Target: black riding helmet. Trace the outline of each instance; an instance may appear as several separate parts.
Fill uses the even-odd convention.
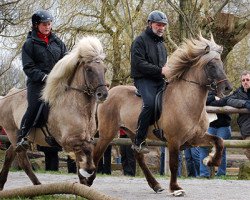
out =
[[[157,10],[153,11],[148,15],[148,22],[156,22],[161,23],[168,24],[168,20],[166,15],[162,12]]]
[[[44,10],[40,10],[36,12],[32,15],[32,25],[35,26],[43,22],[48,22],[53,20],[53,17],[52,16],[48,11]]]

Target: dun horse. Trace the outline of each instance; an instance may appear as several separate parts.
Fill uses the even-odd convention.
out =
[[[72,152],[75,154],[78,171],[78,175],[81,183],[86,184],[85,179],[94,172],[95,168],[93,161],[93,147],[92,139],[96,131],[95,113],[97,104],[106,100],[108,94],[104,79],[105,67],[103,60],[105,56],[100,41],[94,37],[83,37],[70,53],[61,59],[54,67],[48,77],[46,85],[43,91],[42,97],[50,106],[50,110],[48,118],[48,129],[59,145],[61,145],[66,152]],[[17,156],[20,165],[24,170],[34,185],[41,184],[36,176],[33,172],[29,161],[26,152],[17,153],[14,151],[16,142],[16,133],[20,125],[21,120],[27,106],[26,99],[26,91],[14,88],[5,96],[0,99],[0,125],[5,128],[9,139],[11,141],[11,145],[6,152],[5,160],[0,175],[0,190],[2,190],[7,179],[9,169],[14,158]],[[28,137],[29,141],[36,144],[47,146],[44,135],[40,129],[33,129]]]
[[[223,146],[223,140],[217,137],[210,135],[206,132],[209,124],[205,106],[208,90],[216,90],[218,95],[221,97],[229,93],[232,88],[226,77],[221,59],[222,47],[216,44],[213,39],[208,40],[200,36],[196,39],[186,40],[173,54],[170,59],[168,65],[170,67],[168,76],[169,83],[166,89],[163,93],[162,106],[162,113],[158,123],[159,126],[163,131],[168,143],[169,157],[171,175],[170,184],[170,192],[177,195],[183,195],[184,192],[177,182],[178,156],[180,147],[185,146],[214,145],[216,150],[214,156],[208,160],[207,165],[212,166],[218,166],[221,161]],[[125,128],[132,141],[135,135],[138,117],[142,106],[142,102],[141,98],[137,96],[135,87],[131,86],[118,86],[110,89],[108,100],[98,107],[98,119],[99,139],[94,151],[94,163],[96,165],[108,145],[116,135],[120,127]],[[159,183],[155,179],[146,165],[142,154],[137,153],[135,156],[144,173],[149,185],[154,191],[158,192],[163,190]],[[154,126],[150,126],[148,133],[148,138],[153,139],[157,139],[152,132]],[[93,174],[88,180],[88,184],[92,184],[96,174]]]

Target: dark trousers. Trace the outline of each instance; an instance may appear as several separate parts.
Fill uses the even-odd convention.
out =
[[[107,174],[111,174],[111,157],[112,145],[109,145],[104,153],[103,157],[101,158],[99,162],[98,167],[97,173]]]
[[[154,119],[155,99],[157,93],[162,89],[164,85],[164,81],[163,79],[156,81],[148,79],[142,78],[140,79],[135,79],[134,82],[135,85],[141,95],[143,102],[143,107],[141,112],[139,116],[138,123],[137,133],[136,135],[135,144],[138,145],[142,143],[145,139],[147,135],[147,132],[149,125],[153,123]]]
[[[40,151],[44,152],[45,158],[45,170],[48,171],[58,171],[59,169],[59,158],[58,154],[59,148],[57,147],[51,147],[37,146],[37,149]]]
[[[67,165],[68,173],[76,173],[77,171],[76,163],[75,160],[70,158],[70,156],[68,156],[67,159]]]
[[[23,137],[27,135],[33,124],[36,116],[38,112],[40,106],[42,102],[40,99],[41,97],[41,92],[43,88],[43,84],[37,83],[29,83],[27,86],[27,96],[28,106],[26,111],[22,119],[20,128],[21,130],[21,136]]]
[[[121,161],[123,169],[123,174],[126,175],[131,176],[135,176],[136,172],[136,161],[134,156],[134,152],[131,148],[131,145],[121,145],[120,147]],[[128,138],[128,136],[127,135],[123,135],[119,137],[122,138]]]

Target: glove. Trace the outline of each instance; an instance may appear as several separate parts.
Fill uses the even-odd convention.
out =
[[[245,109],[246,107],[249,111],[250,109],[250,100],[247,100],[245,104]]]

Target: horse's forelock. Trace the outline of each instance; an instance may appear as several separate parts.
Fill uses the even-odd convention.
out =
[[[79,42],[77,46],[79,50],[79,55],[83,61],[88,62],[100,60],[104,60],[105,58],[105,56],[102,45],[99,39],[95,37],[89,36],[88,37],[82,38]]]
[[[203,66],[206,64],[217,55],[222,53],[223,48],[215,43],[214,39],[208,40],[199,35],[197,39],[193,38],[185,40],[171,56],[169,60],[168,64],[170,68],[170,72],[168,76],[169,79],[172,80],[179,79],[191,65],[196,67]],[[207,51],[206,47],[208,47],[209,51]]]

